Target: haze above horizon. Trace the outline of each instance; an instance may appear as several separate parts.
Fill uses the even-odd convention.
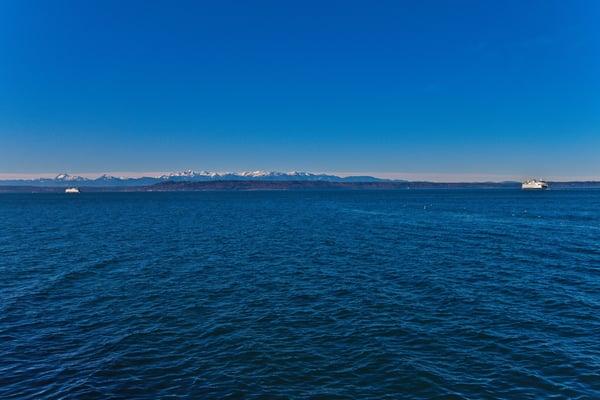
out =
[[[147,171],[171,171],[189,168],[219,171],[268,170],[299,170],[340,175],[367,175],[400,179],[463,180],[517,180],[528,177],[552,179],[600,179],[600,30],[600,3],[592,1],[483,2],[479,1],[343,2],[304,2],[294,5],[283,2],[181,2],[175,7],[167,2],[53,2],[8,0],[0,3],[0,178],[46,176],[65,171],[75,174],[143,174]]]

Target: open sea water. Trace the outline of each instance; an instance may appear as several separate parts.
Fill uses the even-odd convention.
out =
[[[118,193],[46,194],[0,194],[0,399],[153,399],[157,398],[300,399],[542,399],[600,399],[600,191],[410,190],[400,191]]]

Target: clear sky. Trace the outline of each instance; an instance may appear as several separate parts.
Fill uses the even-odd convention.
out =
[[[373,174],[390,176],[484,177],[600,177],[600,1],[344,1],[76,1],[50,1],[4,0],[0,2],[0,173],[9,174],[168,171],[186,168],[225,171],[264,169]]]

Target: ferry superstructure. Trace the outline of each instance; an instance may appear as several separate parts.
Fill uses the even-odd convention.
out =
[[[522,186],[521,186],[523,190],[543,190],[548,189],[548,184],[545,182],[541,180],[534,179],[530,179],[522,183]]]

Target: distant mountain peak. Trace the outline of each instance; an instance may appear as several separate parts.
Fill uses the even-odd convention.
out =
[[[87,179],[80,176],[73,176],[66,173],[60,173],[62,174],[58,174],[54,179],[54,180],[61,181],[82,181]]]
[[[41,186],[53,186],[64,187],[76,184],[88,186],[99,187],[142,186],[152,185],[157,183],[170,181],[177,182],[227,181],[315,181],[338,182],[375,182],[388,180],[365,176],[361,177],[342,177],[324,174],[317,174],[301,171],[286,172],[259,170],[239,172],[230,172],[222,173],[207,171],[195,171],[191,169],[188,169],[152,177],[149,176],[134,178],[120,177],[104,174],[94,179],[63,173],[57,175],[53,178],[46,178],[23,180],[8,180],[0,181],[0,185],[13,185],[22,186],[26,185]]]
[[[212,173],[205,171],[196,172],[196,171],[190,169],[186,169],[186,170],[176,172],[172,172],[161,176],[158,178],[163,179],[168,179],[176,177],[181,178],[181,177],[186,178],[202,177],[209,176],[213,176],[214,173]]]
[[[112,175],[106,174],[104,174],[95,179],[97,180],[95,181],[107,181],[124,180],[129,178],[121,177],[117,177]]]

